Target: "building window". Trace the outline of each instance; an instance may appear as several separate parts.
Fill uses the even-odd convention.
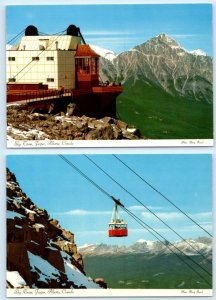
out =
[[[92,58],[92,74],[98,74],[98,58]]]
[[[16,82],[16,79],[14,78],[9,78],[8,81],[11,82]]]
[[[15,57],[8,57],[8,61],[15,61]]]
[[[47,82],[54,82],[54,78],[47,78]]]
[[[47,57],[47,61],[54,61],[54,57]]]
[[[88,58],[79,58],[78,61],[78,73],[89,74],[90,72],[90,59]]]
[[[32,57],[32,61],[39,61],[39,57],[38,56],[36,57]]]

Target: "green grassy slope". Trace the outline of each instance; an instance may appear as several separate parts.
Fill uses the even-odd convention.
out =
[[[213,138],[213,105],[205,103],[190,100],[178,97],[173,97],[158,87],[154,87],[146,85],[142,82],[138,81],[133,85],[124,86],[124,90],[122,94],[117,97],[117,113],[119,118],[127,123],[140,129],[142,135],[150,139],[209,139]]]
[[[175,288],[202,289],[211,288],[206,282],[190,269],[180,260],[174,255],[153,257],[141,254],[132,254],[130,255],[108,256],[84,257],[84,265],[87,275],[93,277],[91,278],[102,277],[107,283],[109,288],[145,288],[162,289]],[[196,269],[211,285],[211,279],[206,273],[193,264],[193,268]],[[211,273],[211,266],[204,263],[201,265]],[[199,262],[200,258],[194,256],[193,259]]]

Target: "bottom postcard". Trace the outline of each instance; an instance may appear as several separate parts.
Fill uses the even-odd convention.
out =
[[[81,155],[8,155],[7,160],[7,269],[6,284],[8,297],[53,297],[156,296],[212,296],[212,156],[207,154],[200,155],[172,154],[131,154],[125,155],[115,154],[95,155],[83,154]]]

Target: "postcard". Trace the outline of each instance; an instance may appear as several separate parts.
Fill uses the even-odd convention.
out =
[[[102,297],[115,296],[212,296],[212,156],[207,154],[163,154],[147,154],[53,155],[7,155],[7,297]]]
[[[194,146],[213,146],[213,98],[212,5],[207,3],[157,4],[112,4],[57,5],[6,5],[6,42],[7,128],[7,144],[8,148],[79,147],[109,147]]]

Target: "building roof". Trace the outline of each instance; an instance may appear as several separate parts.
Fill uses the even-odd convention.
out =
[[[76,57],[100,57],[100,55],[99,55],[93,50],[92,49],[88,44],[84,44],[86,45],[78,45],[77,50],[75,56]]]
[[[78,44],[80,43],[81,39],[80,37],[75,37],[67,35],[61,36],[62,35],[58,36],[23,36],[17,48],[18,49],[14,49],[14,47],[10,49],[8,49],[8,51],[12,50],[35,50],[39,51],[48,50],[75,50]]]

